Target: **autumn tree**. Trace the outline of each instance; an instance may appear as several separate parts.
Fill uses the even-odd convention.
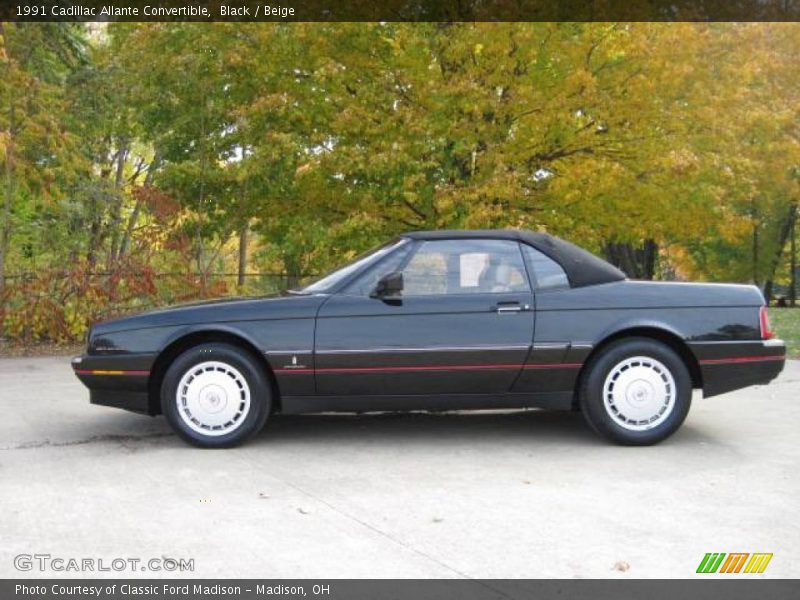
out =
[[[0,212],[0,300],[4,297],[7,264],[14,249],[14,260],[33,255],[34,249],[30,241],[15,247],[10,244],[15,228],[27,229],[29,234],[44,235],[51,210],[67,193],[77,171],[82,167],[75,151],[78,140],[69,134],[61,120],[64,109],[64,84],[70,72],[84,60],[85,40],[82,26],[74,24],[56,24],[26,25],[0,23],[0,96],[3,102],[0,111],[0,159],[3,175],[2,208]]]

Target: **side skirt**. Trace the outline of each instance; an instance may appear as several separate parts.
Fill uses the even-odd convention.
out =
[[[310,396],[283,396],[281,403],[283,414],[295,414],[329,412],[355,412],[418,411],[482,410],[524,408],[542,408],[554,410],[572,410],[573,392],[549,392],[543,393],[468,394],[412,395]]]

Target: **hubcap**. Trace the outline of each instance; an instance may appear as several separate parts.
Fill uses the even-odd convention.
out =
[[[674,379],[667,367],[655,359],[644,356],[636,356],[624,360],[612,368],[604,383],[603,394],[605,409],[615,422],[626,429],[634,431],[642,431],[654,428],[666,420],[674,408],[676,389]]]
[[[212,436],[219,436],[231,432],[241,425],[250,410],[250,391],[246,380],[240,372],[229,364],[215,361],[208,361],[193,366],[183,375],[177,387],[176,400],[179,416],[188,427],[201,434]]]

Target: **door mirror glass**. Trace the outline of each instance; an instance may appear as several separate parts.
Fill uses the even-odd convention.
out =
[[[391,272],[381,278],[378,282],[372,297],[379,298],[395,298],[401,296],[404,285],[402,272]]]

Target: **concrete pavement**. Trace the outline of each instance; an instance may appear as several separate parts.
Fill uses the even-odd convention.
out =
[[[0,360],[0,577],[41,576],[165,576],[291,578],[403,577],[488,578],[591,577],[692,577],[705,552],[774,552],[774,557],[763,577],[796,577],[800,571],[800,477],[800,361],[792,361],[775,383],[705,400],[697,396],[684,428],[666,442],[652,448],[622,448],[602,442],[588,430],[580,415],[542,412],[423,415],[277,417],[249,444],[232,450],[212,451],[191,448],[170,433],[166,421],[88,405],[88,393],[72,375],[68,358],[19,358]],[[64,559],[169,558],[194,559],[194,571],[181,574],[133,570],[102,572],[17,571],[14,556],[41,553]]]

